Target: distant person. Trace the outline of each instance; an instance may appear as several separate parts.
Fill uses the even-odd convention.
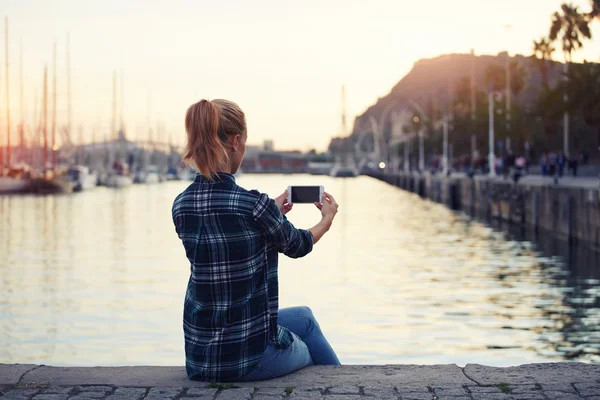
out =
[[[556,153],[552,152],[548,155],[549,176],[550,175],[551,177],[555,177],[556,171],[557,161],[557,157]]]
[[[558,173],[559,177],[563,177],[565,165],[566,165],[566,158],[564,154],[565,153],[560,152],[557,157],[557,161]]]
[[[258,191],[249,191],[237,185],[234,176],[244,157],[248,135],[244,113],[237,104],[226,100],[202,100],[188,107],[185,120],[187,139],[184,160],[199,172],[192,184],[176,197],[172,210],[173,221],[189,262],[191,272],[185,297],[183,319],[187,374],[189,379],[204,381],[256,381],[278,377],[310,365],[340,365],[339,360],[324,336],[309,307],[278,308],[278,252],[293,258],[306,256],[329,229],[339,206],[330,194],[324,193],[321,203],[315,203],[322,216],[321,221],[309,230],[296,229],[284,215],[293,209],[285,192],[273,200]]]
[[[517,183],[523,174],[526,166],[527,161],[526,161],[525,157],[521,156],[515,159],[513,176],[513,180],[516,184]]]
[[[540,158],[540,164],[542,175],[543,176],[547,176],[549,171],[548,170],[548,158],[546,154],[544,152]]]
[[[577,176],[578,164],[578,157],[571,157],[569,160],[569,168],[570,168],[572,172],[572,176],[575,177]]]

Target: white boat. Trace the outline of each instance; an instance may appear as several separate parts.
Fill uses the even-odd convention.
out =
[[[329,175],[333,167],[333,163],[329,162],[308,162],[307,168],[309,173],[313,175]]]
[[[68,170],[68,174],[69,178],[73,183],[73,191],[77,192],[92,189],[96,187],[98,180],[98,176],[96,172],[90,172],[89,167],[77,165],[72,167]]]
[[[186,180],[191,181],[195,179],[196,175],[196,171],[190,168],[186,168],[179,170],[178,175],[178,176],[180,180]]]
[[[152,184],[162,182],[165,180],[160,173],[158,167],[153,165],[149,165],[146,169],[136,172],[134,179],[134,183],[141,183]]]
[[[112,169],[106,178],[105,185],[106,187],[115,188],[120,188],[128,186],[133,184],[133,178],[129,174],[129,168],[127,164],[123,163],[115,162]]]
[[[359,172],[355,166],[352,166],[337,164],[332,167],[332,168],[329,174],[332,177],[355,177],[359,175]]]
[[[23,193],[27,191],[29,185],[29,181],[24,179],[20,179],[9,177],[0,177],[0,195],[5,194]]]
[[[108,176],[108,177],[105,184],[107,187],[114,188],[122,188],[130,185],[133,183],[133,179],[129,176],[124,175],[120,175],[115,173]]]

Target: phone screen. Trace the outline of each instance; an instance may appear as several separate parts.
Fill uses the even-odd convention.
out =
[[[291,203],[309,203],[320,202],[320,186],[291,186]]]

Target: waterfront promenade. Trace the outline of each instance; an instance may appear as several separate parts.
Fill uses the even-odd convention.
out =
[[[316,399],[336,400],[353,399],[381,399],[422,400],[451,399],[455,400],[538,399],[577,399],[600,400],[600,365],[577,363],[543,363],[501,368],[470,364],[462,368],[455,365],[398,365],[329,367],[314,366],[274,380],[220,385],[188,381],[183,367],[52,367],[40,365],[0,364],[0,400],[152,400],[165,399],[178,400],[207,399],[228,400]]]

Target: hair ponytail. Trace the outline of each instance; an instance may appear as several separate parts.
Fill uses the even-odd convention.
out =
[[[193,166],[205,177],[212,180],[218,171],[226,167],[229,161],[229,154],[226,146],[228,138],[233,135],[244,133],[246,129],[245,116],[237,104],[226,100],[219,100],[209,101],[203,99],[189,107],[186,113],[185,124],[187,135],[187,142],[183,159],[188,164]]]

